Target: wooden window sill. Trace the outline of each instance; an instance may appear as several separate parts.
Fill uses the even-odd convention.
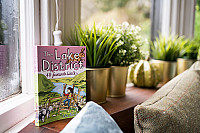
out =
[[[127,87],[126,90],[126,96],[119,98],[107,98],[107,102],[101,105],[114,119],[122,130],[124,132],[133,132],[134,130],[134,125],[133,121],[134,119],[133,114],[133,110],[135,106],[143,102],[153,95],[156,91],[156,89],[151,89],[132,87]],[[40,127],[35,127],[34,122],[33,122],[29,124],[19,132],[22,133],[28,133],[26,132],[33,133],[37,133],[44,132],[42,133],[49,132],[47,133],[51,132],[54,133],[62,131],[63,128],[69,123],[71,119],[63,119],[65,120],[61,120],[57,121],[44,125]]]

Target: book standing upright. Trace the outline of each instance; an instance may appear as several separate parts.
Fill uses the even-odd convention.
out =
[[[35,75],[34,73],[35,79],[35,115],[36,113],[35,124],[36,126],[40,126],[57,120],[69,118],[73,117],[83,108],[86,103],[86,47],[82,46],[35,46],[35,69]]]

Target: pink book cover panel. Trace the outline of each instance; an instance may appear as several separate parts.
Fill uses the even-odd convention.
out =
[[[35,123],[36,126],[40,126],[57,120],[75,117],[79,111],[85,106],[86,102],[86,47],[82,46],[35,46],[35,64],[34,68],[35,72],[35,112],[36,116]]]

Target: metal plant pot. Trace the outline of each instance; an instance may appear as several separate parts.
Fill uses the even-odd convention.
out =
[[[120,97],[125,96],[125,92],[127,80],[128,68],[127,66],[111,66],[110,74],[109,89],[107,91],[107,96],[110,97]]]
[[[109,72],[110,68],[87,68],[86,73],[86,77],[87,81],[86,86],[87,90],[86,88],[86,97],[87,101],[93,101],[99,104],[107,102],[106,101],[106,94],[108,87],[109,76]]]
[[[183,72],[192,66],[192,64],[196,61],[198,60],[190,59],[178,58],[177,61],[177,74],[179,74]]]
[[[158,66],[157,67],[160,74],[161,82],[161,84],[165,84],[166,83],[176,76],[176,64],[178,63],[169,61],[156,60],[152,59],[154,60],[151,60],[152,65]]]

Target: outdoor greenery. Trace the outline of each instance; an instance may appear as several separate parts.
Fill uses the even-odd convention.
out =
[[[96,25],[100,24],[109,25],[113,19],[117,23],[115,24],[120,24],[126,21],[130,24],[132,24],[137,25],[141,27],[141,31],[139,32],[144,36],[142,37],[150,39],[150,26],[151,28],[150,19],[150,14],[151,0],[101,0],[86,0],[82,1],[82,9],[81,7],[82,13],[82,17],[81,22],[83,25],[89,25],[90,28],[95,20]],[[140,48],[144,51],[149,51],[149,45],[150,44],[146,43]]]
[[[113,9],[114,8],[119,7],[123,7],[127,4],[126,3],[130,1],[131,0],[95,0],[97,4],[97,6],[99,6],[101,10],[105,11],[109,11]]]
[[[111,23],[111,24],[105,27],[109,32],[110,35],[114,34],[115,35],[115,38],[118,38],[116,44],[118,47],[116,51],[114,53],[111,59],[110,64],[116,66],[128,66],[133,63],[140,60],[143,57],[140,48],[141,50],[142,43],[143,45],[141,34],[140,36],[140,32],[141,28],[139,26],[129,25],[129,23],[128,22],[124,22],[121,24],[117,24],[114,22]],[[115,34],[113,33],[117,33]]]
[[[97,28],[95,24],[95,22],[92,28],[89,28],[87,25],[84,29],[79,25],[77,24],[74,32],[71,32],[71,37],[68,37],[68,42],[69,40],[70,44],[77,46],[86,46],[86,51],[87,67],[103,67],[108,66],[108,64],[113,54],[116,50],[118,46],[114,44],[117,42],[118,38],[114,38],[116,33],[109,34],[109,29],[105,30],[103,27],[103,26]]]
[[[195,38],[200,38],[200,20],[199,22],[200,18],[200,0],[197,0],[196,10],[195,15]]]
[[[4,35],[3,31],[4,29],[3,24],[0,20],[0,44],[1,46],[4,42]]]
[[[197,6],[200,7],[200,0],[197,0]],[[200,11],[200,8],[196,9],[199,11]]]
[[[158,39],[157,37],[155,42],[151,42],[151,53],[153,58],[158,60],[171,61],[177,61],[175,60],[179,57],[181,57],[185,54],[189,47],[186,47],[186,46],[189,41],[190,40],[186,39],[182,36],[178,37],[178,35],[177,35],[174,37],[173,38],[171,34],[169,37],[164,37],[166,36],[159,35],[159,37]]]

